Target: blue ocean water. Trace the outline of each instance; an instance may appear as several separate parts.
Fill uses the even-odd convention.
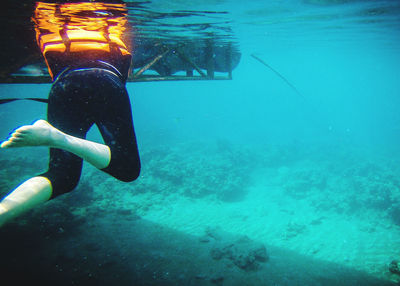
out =
[[[186,1],[143,1],[145,9],[165,13],[184,11],[206,11],[225,12],[213,17],[161,18],[159,25],[199,22],[217,22],[232,28],[230,36],[238,44],[241,54],[240,64],[233,70],[233,79],[224,81],[178,81],[127,83],[132,105],[134,123],[143,165],[141,177],[134,183],[120,183],[85,164],[81,182],[76,191],[52,202],[1,230],[2,248],[12,263],[6,269],[10,272],[22,266],[34,268],[27,275],[38,281],[64,281],[66,285],[102,285],[107,282],[125,285],[396,285],[400,280],[400,263],[400,182],[399,177],[400,95],[400,1],[358,1],[344,0],[238,1],[234,0]],[[47,149],[42,147],[0,151],[0,194],[4,195],[25,179],[45,170],[47,165]],[[5,139],[12,129],[46,116],[46,104],[17,101],[0,106],[0,138]],[[46,97],[50,89],[50,84],[1,84],[0,97]],[[93,127],[87,139],[101,141],[100,133]],[[261,59],[285,78],[298,92],[269,68],[252,56]],[[268,258],[257,254],[261,248],[251,242],[264,244]],[[170,34],[197,33],[171,29]],[[33,237],[28,243],[22,237]],[[17,249],[24,244],[24,252]]]

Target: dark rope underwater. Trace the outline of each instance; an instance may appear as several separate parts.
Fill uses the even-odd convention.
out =
[[[294,85],[289,82],[286,78],[273,68],[261,59],[255,55],[253,54],[251,54],[252,57],[264,65],[272,71],[289,85],[296,93],[304,99],[306,98],[297,90],[297,89]]]
[[[18,100],[30,100],[44,103],[48,103],[48,99],[42,98],[9,98],[7,99],[0,99],[0,104],[3,104],[11,102]]]
[[[310,112],[307,114],[312,114],[312,117],[308,118],[312,120],[313,124],[317,124],[318,125],[323,127],[321,128],[326,128],[326,126],[330,126],[334,125],[330,122],[330,120],[326,118],[325,117],[320,111],[319,108],[315,107],[307,98],[298,91],[296,87],[287,80],[284,76],[274,69],[260,58],[253,54],[251,54],[251,56],[265,66],[272,71],[278,76],[295,91],[297,95],[299,95],[307,104],[304,106],[308,108]]]

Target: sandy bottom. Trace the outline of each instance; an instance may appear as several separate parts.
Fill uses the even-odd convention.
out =
[[[125,194],[120,204],[121,209],[129,209],[139,206],[138,214],[148,220],[175,230],[200,237],[204,234],[204,229],[208,227],[218,227],[230,233],[245,235],[252,239],[266,244],[283,248],[324,261],[333,262],[366,272],[374,276],[400,282],[399,276],[389,274],[388,265],[392,260],[400,259],[399,247],[400,243],[400,227],[395,225],[383,215],[374,211],[358,216],[351,216],[330,211],[318,211],[311,205],[307,199],[297,200],[287,196],[277,187],[269,184],[268,179],[258,177],[245,200],[241,202],[231,203],[223,203],[212,198],[197,200],[177,195],[170,195],[166,197],[150,193],[134,195]]]
[[[172,148],[156,148],[142,152],[143,170],[140,179],[127,185],[85,164],[81,182],[77,190],[48,203],[10,226],[11,231],[15,232],[4,241],[0,241],[1,247],[23,234],[35,238],[42,247],[40,253],[47,253],[49,264],[54,253],[53,248],[59,249],[66,266],[78,263],[69,252],[75,247],[81,260],[90,253],[105,253],[104,246],[114,244],[106,239],[108,232],[117,236],[121,243],[134,243],[140,228],[148,234],[159,228],[168,230],[149,234],[144,241],[152,240],[160,235],[174,237],[173,241],[179,241],[180,237],[188,237],[186,244],[201,245],[187,249],[197,249],[198,255],[207,254],[199,265],[217,267],[218,260],[212,259],[202,244],[206,229],[217,229],[238,237],[246,236],[249,240],[264,244],[270,259],[262,264],[266,270],[275,261],[268,248],[294,252],[290,268],[296,255],[307,261],[318,261],[357,271],[386,282],[400,283],[400,275],[389,272],[389,264],[395,260],[400,260],[400,224],[396,213],[400,202],[398,171],[393,165],[393,160],[369,157],[366,161],[355,155],[349,156],[347,151],[334,152],[334,156],[313,150],[288,156],[287,146],[276,148],[268,153],[262,153],[228,145],[224,142],[211,145],[199,144],[186,144]],[[13,171],[3,171],[0,177],[2,188],[10,188],[19,178],[11,176],[19,168],[5,160]],[[237,285],[229,282],[226,270],[220,270],[226,277],[209,278],[210,285]],[[168,246],[160,252],[166,268],[174,259],[166,249],[177,246]],[[20,171],[34,174],[37,168],[32,157],[32,162],[26,161]],[[128,229],[137,218],[141,218],[147,224]],[[141,273],[136,266],[150,258],[141,258],[140,263],[136,260],[132,254],[131,262],[135,260],[135,273]],[[53,245],[41,245],[42,238],[52,237]],[[191,285],[209,285],[201,282],[204,274],[193,274],[199,282]],[[308,285],[343,285],[339,283],[312,283]],[[171,275],[170,286],[183,276],[178,273],[174,281]],[[280,253],[275,259],[279,265],[284,260]],[[155,244],[145,244],[142,252],[152,248]],[[305,285],[300,282],[296,284],[283,282],[279,285]],[[245,281],[254,281],[257,271]],[[14,258],[16,268],[22,262]],[[234,267],[238,271],[248,275],[247,271]],[[163,285],[149,282],[142,285]],[[163,273],[172,273],[174,267]],[[61,264],[58,256],[53,259]],[[152,269],[161,268],[161,263]],[[278,285],[271,283],[256,285]],[[88,240],[84,246],[81,240]],[[119,244],[118,251],[124,248]],[[103,263],[96,263],[96,268]],[[381,285],[375,283],[365,285]]]

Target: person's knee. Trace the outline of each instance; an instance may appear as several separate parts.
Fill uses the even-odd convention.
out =
[[[123,171],[118,178],[120,180],[124,182],[131,182],[137,179],[140,175],[141,167],[140,162],[135,164],[130,164],[130,165],[125,167]]]
[[[70,192],[76,188],[79,182],[80,177],[80,173],[72,176],[71,175],[59,174],[49,171],[45,173],[40,175],[49,179],[52,185],[52,194],[51,199],[52,199],[66,193]]]
[[[106,168],[102,170],[106,172],[121,181],[126,182],[131,182],[135,180],[139,177],[141,169],[141,166],[140,161],[136,160],[132,162],[132,161],[127,160],[123,162],[120,161],[119,164],[111,164]]]
[[[65,181],[61,184],[56,184],[56,185],[53,190],[53,194],[52,198],[68,193],[75,189],[77,187],[79,180],[73,180],[69,181]]]

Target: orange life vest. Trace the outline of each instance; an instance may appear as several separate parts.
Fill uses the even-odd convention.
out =
[[[32,19],[35,24],[36,35],[36,39],[40,49],[45,59],[50,75],[54,77],[52,64],[48,60],[48,55],[51,53],[66,57],[75,54],[94,54],[117,56],[130,56],[130,38],[126,37],[125,31],[127,26],[127,10],[125,4],[112,4],[93,2],[86,2],[57,4],[41,2],[37,2],[35,11]]]

